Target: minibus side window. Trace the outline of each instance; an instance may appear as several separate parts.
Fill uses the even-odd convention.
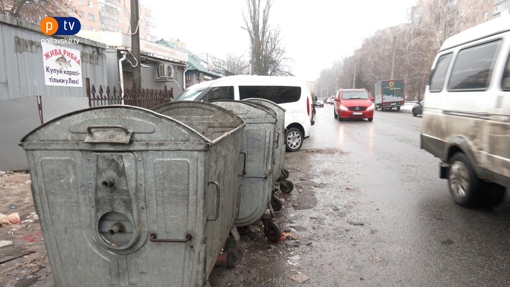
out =
[[[502,90],[509,91],[510,91],[510,53],[509,53],[505,67],[502,80],[501,85]]]
[[[279,104],[295,102],[298,102],[301,96],[301,88],[294,86],[239,86],[239,91],[241,100],[249,98],[261,98],[269,100]]]
[[[491,42],[463,49],[457,55],[450,77],[448,84],[448,91],[464,91],[468,90],[473,91],[485,91],[489,85],[496,55],[501,42],[500,40]]]
[[[432,77],[431,75],[429,86],[430,84],[430,92],[441,92],[444,84],[446,74],[452,57],[452,53],[449,53],[438,58],[436,66],[432,73]]]
[[[202,101],[207,102],[209,102],[217,100],[234,100],[234,90],[233,86],[225,86],[223,87],[213,87],[204,92],[205,94]]]

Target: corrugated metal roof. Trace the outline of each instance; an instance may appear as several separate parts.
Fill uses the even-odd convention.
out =
[[[223,75],[215,72],[213,72],[207,69],[201,64],[202,60],[197,56],[188,50],[182,47],[168,41],[164,39],[161,39],[155,42],[156,43],[161,44],[171,48],[179,50],[188,53],[188,69],[191,70],[197,70],[204,73],[214,76],[219,77],[223,77]]]

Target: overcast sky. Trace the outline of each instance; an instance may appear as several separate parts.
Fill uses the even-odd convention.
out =
[[[293,59],[293,70],[296,76],[305,80],[314,81],[322,69],[330,67],[333,62],[351,54],[355,48],[361,47],[362,39],[370,36],[377,30],[407,22],[408,9],[415,4],[415,0],[315,0],[275,0],[270,15],[270,23],[273,27],[280,26],[287,55]],[[151,10],[159,27],[152,33],[159,37],[179,39],[187,44],[187,48],[195,54],[208,53],[224,60],[227,54],[249,55],[249,40],[247,32],[240,27],[244,25],[243,13],[246,9],[246,0],[185,0],[179,1],[139,0]]]

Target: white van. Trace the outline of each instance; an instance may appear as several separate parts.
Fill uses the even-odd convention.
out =
[[[437,55],[433,65],[429,84],[426,88],[424,102],[421,147],[440,159],[440,177],[448,179],[449,188],[455,202],[463,207],[470,207],[481,204],[491,206],[499,204],[504,198],[506,187],[510,187],[510,16],[503,16],[460,33],[446,40]]]
[[[311,125],[314,125],[313,116],[313,104],[310,92],[305,81],[301,81],[291,77],[261,76],[229,76],[212,81],[191,86],[181,94],[174,99],[174,101],[181,101],[185,100],[194,101],[203,101],[208,102],[218,100],[241,100],[251,98],[262,98],[270,100],[279,105],[286,110],[285,117],[286,134],[285,135],[287,151],[297,151],[301,148],[304,139],[310,136]]]

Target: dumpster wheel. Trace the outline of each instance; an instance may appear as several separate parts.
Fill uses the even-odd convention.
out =
[[[237,257],[235,253],[236,252],[230,251],[227,252],[226,261],[226,268],[229,269],[235,268],[236,264],[235,264],[237,260]]]
[[[281,200],[275,197],[272,197],[271,200],[271,205],[274,211],[279,211],[281,210],[283,206]]]
[[[279,179],[282,180],[287,179],[289,176],[289,171],[287,169],[283,168],[280,173],[280,175]]]
[[[281,233],[280,229],[276,223],[271,221],[266,225],[265,223],[265,231],[264,229],[265,235],[268,239],[270,241],[274,243],[278,243],[280,241],[281,237]]]
[[[294,183],[293,185],[292,181],[286,180],[282,180],[280,183],[280,190],[284,193],[288,194],[288,193],[292,192],[292,191],[294,187]]]

